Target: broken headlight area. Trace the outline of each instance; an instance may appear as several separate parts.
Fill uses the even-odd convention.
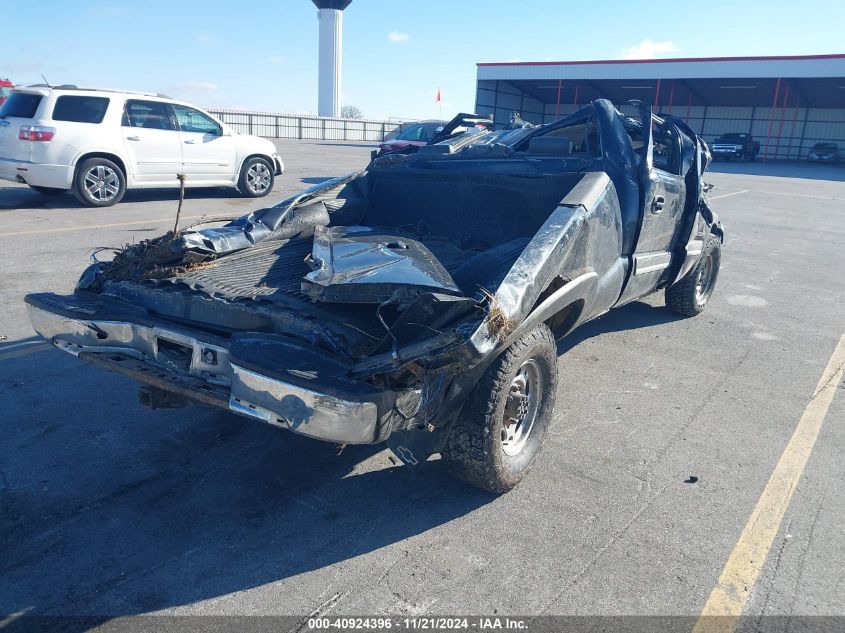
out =
[[[394,394],[394,414],[390,420],[390,431],[411,430],[433,430],[440,408],[444,401],[450,386],[457,372],[457,366],[449,365],[436,368],[412,361],[398,370],[373,376],[369,379],[374,383],[382,385]]]

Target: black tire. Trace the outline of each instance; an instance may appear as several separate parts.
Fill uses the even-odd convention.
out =
[[[66,192],[66,189],[39,186],[30,184],[29,187],[40,194],[47,196],[57,196],[62,194]]]
[[[442,459],[450,472],[465,482],[495,493],[503,493],[512,489],[523,479],[540,450],[552,416],[555,398],[557,377],[557,357],[554,337],[546,325],[541,324],[512,344],[487,369],[470,395],[451,431],[442,453]],[[518,376],[527,369],[540,377],[532,391],[530,381],[526,381],[525,395],[513,386],[519,382]],[[516,434],[523,423],[524,439],[510,443],[505,439],[509,432]],[[509,425],[505,424],[506,411],[517,414],[520,418],[512,418]],[[516,454],[506,454],[506,445],[510,450]]]
[[[238,183],[238,190],[246,197],[256,198],[265,196],[272,191],[274,184],[274,178],[273,167],[269,161],[260,157],[252,157],[246,161],[242,167]]]
[[[716,284],[720,267],[721,243],[718,237],[710,234],[706,244],[701,258],[694,268],[681,280],[666,289],[665,295],[666,305],[671,311],[684,316],[695,316],[704,310]]]
[[[74,178],[72,192],[74,196],[81,204],[91,207],[107,207],[119,203],[124,196],[126,189],[126,177],[122,169],[116,163],[104,158],[96,157],[87,159],[78,166]]]

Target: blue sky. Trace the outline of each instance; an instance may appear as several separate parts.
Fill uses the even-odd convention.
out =
[[[368,118],[396,117],[415,118],[437,117],[434,90],[442,88],[444,117],[474,108],[475,62],[759,55],[783,55],[845,52],[845,4],[829,0],[750,2],[711,0],[694,3],[566,2],[559,0],[353,0],[344,17],[344,48],[343,103],[357,105]],[[51,82],[163,92],[208,107],[246,108],[265,111],[315,113],[317,100],[317,10],[309,0],[266,0],[254,3],[243,2],[154,0],[98,2],[40,0],[36,3],[0,0],[0,75],[19,83],[41,82],[40,72]]]

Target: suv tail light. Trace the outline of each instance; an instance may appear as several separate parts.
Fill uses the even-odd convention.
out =
[[[31,126],[25,125],[20,127],[19,140],[36,141],[50,141],[53,137],[55,133],[55,128],[40,126]]]

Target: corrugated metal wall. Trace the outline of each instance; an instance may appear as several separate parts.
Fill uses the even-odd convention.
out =
[[[540,101],[527,95],[522,91],[505,81],[479,81],[476,102],[476,114],[493,114],[494,125],[498,128],[508,124],[513,113],[518,111],[524,120],[534,123],[543,123],[545,116],[545,105]]]
[[[812,108],[728,107],[675,105],[670,113],[683,119],[708,142],[727,132],[749,132],[761,145],[759,157],[767,155],[769,159],[803,159],[815,143],[822,142],[833,142],[845,149],[845,108],[830,109]],[[524,93],[512,84],[505,81],[479,80],[477,85],[476,112],[480,114],[494,113],[494,122],[497,127],[507,125],[513,111],[519,112],[523,119],[536,123],[547,123],[576,111],[575,104],[543,103]],[[631,115],[629,107],[623,107],[622,111]]]

